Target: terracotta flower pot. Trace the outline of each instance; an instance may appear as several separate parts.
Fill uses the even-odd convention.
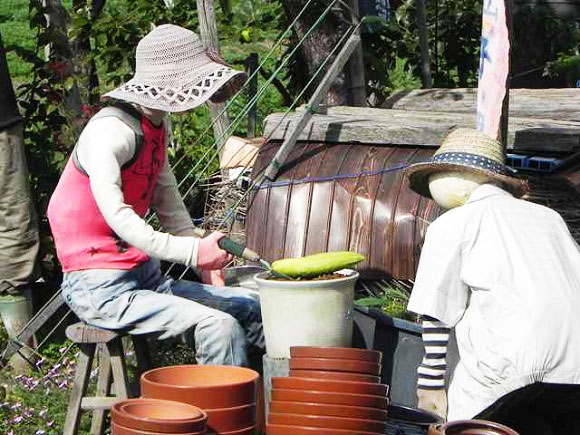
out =
[[[318,379],[324,379],[348,381],[363,382],[380,383],[381,379],[379,376],[355,373],[312,370],[292,369],[294,370],[290,370],[290,377],[296,377]]]
[[[128,428],[164,433],[178,433],[202,431],[206,429],[207,414],[202,410],[192,405],[172,401],[156,399],[128,399],[114,404],[111,409],[112,421]]]
[[[283,425],[267,424],[267,434],[270,435],[367,435],[374,434],[374,432],[368,432],[355,430],[326,429],[317,427],[307,427]]]
[[[256,424],[256,403],[252,403],[252,404],[236,407],[216,409],[206,409],[205,411],[208,416],[207,426],[208,430],[222,433],[225,431],[230,431],[239,430]]]
[[[128,428],[117,423],[113,422],[111,425],[111,435],[162,435],[204,435],[208,433],[205,429],[201,431],[192,432],[174,433],[170,434],[166,433],[158,432],[145,431],[137,429]]]
[[[506,426],[493,422],[482,420],[460,420],[438,425],[432,425],[429,429],[429,435],[519,435],[516,431]]]
[[[367,374],[376,376],[381,374],[381,364],[375,363],[371,363],[366,361],[323,358],[291,358],[289,363],[290,369],[318,370],[346,372]]]
[[[251,369],[241,367],[227,366],[182,365],[157,368],[144,373],[141,378],[141,388],[142,396],[146,398],[154,398],[174,400],[194,405],[204,409],[230,408],[255,403],[257,390],[256,385],[259,374]]]
[[[258,425],[254,425],[249,427],[245,427],[245,428],[233,431],[223,431],[218,432],[214,431],[208,431],[207,434],[209,435],[213,435],[217,434],[222,435],[254,435]]]
[[[305,426],[310,427],[318,427],[328,429],[340,429],[359,430],[376,433],[384,434],[385,426],[385,422],[383,421],[358,419],[350,418],[327,416],[312,415],[298,414],[270,413],[268,417],[268,422],[272,424]]]
[[[387,405],[387,399],[383,396],[378,396],[357,394],[313,391],[280,389],[272,389],[272,401],[298,402],[330,404],[339,405],[356,406],[369,407],[381,409],[386,409]]]
[[[284,389],[306,390],[319,391],[339,392],[348,393],[374,395],[386,397],[388,390],[388,386],[383,384],[346,381],[326,380],[291,377],[273,377],[272,382],[273,388]]]
[[[290,348],[290,352],[291,358],[299,358],[303,357],[312,358],[328,358],[335,359],[360,360],[380,364],[382,360],[382,354],[380,351],[354,348],[328,347],[318,347],[296,346]]]
[[[273,401],[270,405],[270,412],[275,413],[301,414],[325,416],[330,416],[385,421],[387,418],[387,411],[375,408],[328,404],[315,403],[283,402]]]

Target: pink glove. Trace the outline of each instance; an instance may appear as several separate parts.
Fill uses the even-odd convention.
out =
[[[208,236],[200,240],[198,252],[197,265],[198,268],[203,269],[216,270],[221,269],[233,260],[233,256],[220,248],[217,242],[225,235],[217,231],[212,233]]]
[[[222,269],[214,270],[201,269],[201,278],[203,283],[219,287],[225,286],[225,280],[224,273]]]
[[[447,418],[447,395],[445,389],[430,390],[418,388],[417,391],[418,404],[418,408],[427,411],[431,412],[445,419]]]

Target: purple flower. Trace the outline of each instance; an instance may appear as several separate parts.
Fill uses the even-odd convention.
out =
[[[36,367],[40,367],[45,361],[45,360],[46,359],[42,358],[35,363]]]
[[[40,429],[36,431],[35,434],[36,435],[45,435],[45,431],[41,429]]]
[[[66,389],[68,385],[68,384],[67,380],[65,380],[63,381],[58,384],[58,388],[61,389]]]
[[[38,412],[39,417],[44,418],[45,418],[46,414],[47,414],[48,408],[45,408]]]
[[[23,421],[23,417],[21,416],[16,416],[15,418],[14,416],[13,423],[18,424]]]
[[[54,421],[52,420],[48,422],[47,422],[46,426],[48,427],[52,427],[54,425]]]
[[[67,349],[66,345],[65,347],[63,347],[59,348],[59,353],[61,353],[61,354],[65,352]]]
[[[21,403],[18,402],[11,406],[10,407],[11,410],[15,410],[21,408]]]

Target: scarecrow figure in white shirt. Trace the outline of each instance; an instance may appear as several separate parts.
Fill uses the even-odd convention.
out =
[[[549,208],[520,199],[526,192],[526,183],[505,166],[499,142],[471,129],[456,129],[447,136],[430,161],[411,165],[407,170],[411,188],[423,196],[433,199],[447,211],[432,223],[428,229],[408,310],[423,316],[423,336],[426,354],[418,370],[418,406],[452,420],[479,418],[498,422],[511,427],[523,434],[573,434],[580,430],[580,249],[560,215]],[[459,355],[459,360],[446,389],[446,355],[450,327],[455,330]]]
[[[155,28],[139,42],[136,52],[136,73],[131,80],[103,96],[114,104],[102,109],[89,122],[83,131],[50,201],[48,215],[58,255],[64,274],[62,289],[64,299],[78,317],[87,323],[105,329],[124,330],[132,334],[158,333],[162,340],[191,330],[198,364],[217,364],[246,365],[252,350],[257,357],[263,351],[264,343],[259,302],[251,291],[172,279],[161,274],[160,259],[199,269],[205,277],[220,277],[219,271],[231,261],[231,256],[217,245],[223,234],[216,232],[202,239],[195,237],[192,221],[178,190],[176,180],[169,165],[167,151],[166,114],[189,112],[207,101],[223,101],[243,82],[244,72],[233,70],[216,53],[205,47],[194,32],[168,23]],[[144,219],[150,209],[154,211],[163,228],[162,232],[154,230]]]

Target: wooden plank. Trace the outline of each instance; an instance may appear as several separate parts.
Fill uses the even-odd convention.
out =
[[[72,389],[70,393],[68,407],[63,430],[63,435],[76,435],[80,419],[81,402],[88,386],[89,376],[96,346],[95,344],[91,344],[79,343],[80,354],[75,371],[75,377]]]
[[[109,395],[111,383],[111,367],[110,360],[106,346],[102,343],[97,346],[98,362],[99,366],[98,371],[98,376],[95,394],[98,398],[104,398]],[[104,433],[105,425],[105,409],[94,409],[91,423],[90,434],[93,435],[100,435]],[[81,401],[81,408],[86,405],[86,401]]]
[[[120,397],[85,397],[82,399],[81,408],[84,410],[100,410],[105,411],[109,410],[114,404],[125,399]]]
[[[328,115],[314,115],[297,139],[304,141],[314,141],[340,143],[356,143],[437,147],[452,128],[459,127],[475,128],[475,114],[440,112],[408,111],[388,109],[378,109],[347,107],[333,107],[328,109]],[[510,130],[508,136],[508,149],[537,151],[542,150],[559,151],[567,153],[576,148],[576,142],[580,136],[580,122],[549,119],[511,117],[510,122]],[[296,114],[289,115],[281,122],[279,127],[273,130],[282,118],[282,114],[271,114],[265,121],[266,136],[271,134],[273,140],[283,140],[294,127],[300,116]],[[530,134],[533,129],[538,132],[531,141]]]
[[[428,39],[427,14],[425,0],[415,0],[416,8],[416,17],[418,29],[420,52],[420,65],[422,85],[423,88],[432,88],[432,80],[430,68],[429,42]]]
[[[119,336],[116,332],[93,327],[81,322],[70,325],[66,329],[66,336],[75,343],[107,343]]]
[[[580,88],[564,88],[562,89],[510,89],[509,94],[510,98],[509,117],[539,118],[575,121],[580,121]],[[383,104],[383,108],[398,110],[448,112],[475,114],[476,108],[477,88],[444,89],[437,88],[425,90],[407,90],[396,92]]]
[[[115,395],[119,398],[129,398],[129,393],[128,378],[124,355],[122,352],[123,348],[121,338],[118,337],[107,343],[107,347],[110,357],[111,370],[113,375]]]

